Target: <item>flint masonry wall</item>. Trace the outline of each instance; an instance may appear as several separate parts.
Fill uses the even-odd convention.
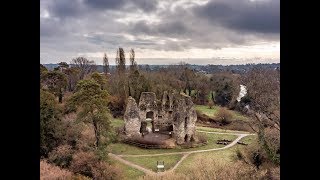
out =
[[[134,98],[130,97],[129,96],[124,116],[125,126],[125,132],[128,137],[134,136],[136,135],[140,135],[141,120],[139,114],[139,110]]]
[[[175,93],[169,93],[165,91],[163,95],[162,101],[158,105],[155,93],[151,92],[143,92],[140,97],[139,104],[138,106],[133,98],[129,97],[127,107],[125,114],[125,130],[127,135],[131,136],[135,134],[140,134],[141,122],[146,120],[146,116],[152,119],[154,124],[168,126],[159,129],[163,130],[167,130],[169,126],[173,128],[173,136],[176,140],[177,144],[182,144],[190,141],[195,140],[195,124],[197,120],[196,112],[193,106],[193,103],[190,97],[186,95]]]

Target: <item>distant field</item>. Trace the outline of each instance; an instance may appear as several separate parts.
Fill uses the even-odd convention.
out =
[[[211,110],[209,107],[210,106],[202,105],[195,105],[195,109],[206,115],[210,117],[215,118],[215,116],[217,112],[221,107],[217,106],[213,106]],[[233,115],[233,120],[239,120],[248,121],[249,119],[249,118],[236,111],[230,110],[229,110]]]
[[[161,156],[143,157],[124,157],[124,159],[132,162],[136,164],[146,168],[152,170],[156,172],[157,170],[156,165],[158,160],[159,161],[164,161],[164,164],[165,170],[169,170],[171,168],[181,159],[183,155],[177,154],[179,155],[169,155]]]

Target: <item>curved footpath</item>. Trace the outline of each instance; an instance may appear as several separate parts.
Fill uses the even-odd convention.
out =
[[[166,172],[175,170],[185,158],[189,155],[193,153],[198,153],[212,151],[221,150],[229,148],[235,145],[244,137],[251,135],[255,135],[256,134],[240,133],[230,133],[214,132],[202,131],[198,130],[198,132],[200,132],[212,134],[222,134],[237,135],[238,137],[233,141],[229,144],[223,147],[219,148],[207,149],[203,150],[199,150],[182,152],[162,153],[156,154],[152,154],[132,155],[117,155],[112,153],[108,153],[109,156],[127,165],[142,171],[147,174],[155,174],[160,175]],[[170,155],[174,155],[176,154],[183,154],[183,157],[176,163],[174,167],[166,171],[157,173],[145,168],[135,164],[120,157],[142,157],[153,156]]]

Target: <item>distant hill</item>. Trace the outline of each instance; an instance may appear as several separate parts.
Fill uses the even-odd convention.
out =
[[[265,69],[276,69],[276,68],[280,69],[280,63],[273,63],[271,64],[254,64],[234,65],[195,65],[187,64],[188,67],[196,72],[199,72],[207,74],[215,73],[225,71],[229,71],[233,73],[240,74],[247,72],[250,68],[257,67]],[[169,66],[176,66],[176,65],[139,65],[139,69],[145,69],[149,66],[150,70],[153,71],[157,71],[161,69],[161,68],[165,68]],[[47,69],[52,70],[59,65],[57,64],[43,64]],[[103,66],[101,65],[97,65],[97,71],[99,72],[103,72]],[[115,65],[110,65],[110,67],[111,71],[115,69]]]

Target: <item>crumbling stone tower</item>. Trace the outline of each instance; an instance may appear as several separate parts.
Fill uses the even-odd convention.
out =
[[[138,106],[133,98],[129,97],[127,106],[124,117],[125,121],[125,131],[127,136],[139,135],[146,130],[144,125],[147,121],[152,123],[152,133],[167,133],[171,135],[175,139],[177,144],[181,144],[195,140],[195,125],[197,118],[196,112],[193,106],[193,103],[190,96],[183,94],[173,93],[175,92],[169,93],[165,91],[162,98],[162,101],[157,101],[155,93],[151,92],[143,92],[140,97],[139,104]]]
[[[139,114],[139,110],[134,98],[130,97],[128,99],[126,110],[124,115],[125,127],[125,132],[128,137],[134,136],[136,135],[140,135],[140,132],[141,122]]]
[[[193,107],[193,103],[191,99],[191,97],[181,94],[174,96],[173,105],[173,113],[174,111],[173,120],[173,133],[176,140],[177,144],[181,144],[195,140],[195,125],[197,118],[196,112],[194,108]]]

